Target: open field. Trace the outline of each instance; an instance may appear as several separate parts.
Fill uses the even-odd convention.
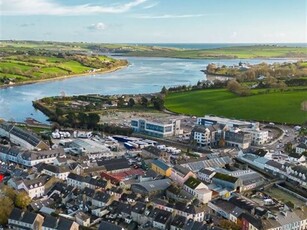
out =
[[[86,52],[91,51],[117,53],[129,56],[154,57],[188,58],[195,59],[203,59],[238,58],[242,59],[251,58],[288,58],[307,59],[307,47],[291,47],[271,45],[263,45],[243,46],[208,49],[182,49],[170,47],[159,47],[158,45],[152,46],[147,45],[119,44],[95,43],[81,43],[75,42],[71,43],[63,42],[45,42],[23,41],[2,41],[0,44],[0,50],[9,52],[13,52],[18,49],[20,51],[36,50],[41,49],[56,51],[73,51]]]
[[[47,56],[27,55],[10,55],[0,58],[0,86],[3,85],[19,84],[33,82],[50,79],[72,76],[80,74],[86,74],[95,71],[102,72],[111,71],[127,64],[125,61],[117,60],[104,56],[71,55],[63,57],[55,57],[50,52]]]
[[[257,45],[259,46],[252,46],[232,47],[211,49],[197,50],[156,50],[154,49],[150,51],[136,51],[128,52],[127,55],[132,56],[143,56],[166,57],[182,58],[201,59],[207,59],[232,58],[248,59],[257,58],[307,58],[307,47],[302,48],[290,47],[266,46]]]
[[[212,89],[191,91],[187,92],[171,93],[165,97],[165,107],[169,110],[173,112],[192,115],[203,116],[206,114],[212,114],[232,118],[262,121],[271,121],[292,124],[301,124],[307,121],[307,112],[301,110],[301,103],[307,99],[307,88],[301,87],[303,88],[284,92],[259,93],[261,90],[253,91],[254,95],[246,97],[241,97],[234,94],[225,89]]]

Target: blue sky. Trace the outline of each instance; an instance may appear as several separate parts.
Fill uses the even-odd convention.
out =
[[[282,42],[286,43],[307,42],[307,0],[0,0],[1,17],[0,22],[0,39],[37,40],[72,41],[119,43],[243,43],[273,43]]]

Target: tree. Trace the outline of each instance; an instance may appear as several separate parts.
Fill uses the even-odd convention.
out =
[[[92,129],[98,124],[100,120],[100,116],[96,113],[92,113],[88,114],[88,120],[87,125],[88,123],[88,128],[92,128]]]
[[[16,196],[16,191],[12,188],[6,185],[5,187],[4,185],[2,189],[1,189],[3,193],[6,197],[8,197],[13,201],[15,200]]]
[[[128,102],[129,107],[133,107],[135,104],[135,102],[133,98],[130,98]]]
[[[140,104],[144,107],[147,107],[148,105],[148,99],[146,97],[142,96],[140,100]]]
[[[55,122],[53,122],[51,128],[53,131],[57,130],[55,129],[60,130],[60,126],[59,123]]]
[[[5,196],[4,196],[0,198],[0,205],[1,209],[0,214],[0,223],[1,225],[5,225],[7,223],[9,215],[10,215],[14,207],[13,202],[9,197]]]
[[[168,92],[167,88],[164,86],[163,87],[161,90],[161,94],[166,95]]]
[[[164,100],[160,97],[154,97],[151,99],[151,103],[152,102],[155,109],[159,110],[163,110],[164,106]]]
[[[222,220],[221,220],[219,224],[221,228],[222,227],[223,229],[232,230],[239,230],[242,228],[239,225],[231,221],[224,219]]]
[[[31,199],[25,191],[20,191],[22,192],[17,193],[15,200],[15,205],[20,208],[23,209],[24,209],[31,203]]]

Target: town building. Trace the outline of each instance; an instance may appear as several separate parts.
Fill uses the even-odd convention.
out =
[[[151,136],[163,138],[162,137],[174,136],[178,135],[182,133],[180,126],[181,121],[178,119],[171,119],[167,121],[158,120],[152,121],[147,120],[142,118],[135,118],[131,120],[131,128],[136,132]]]
[[[172,169],[170,178],[175,182],[179,184],[179,185],[183,185],[185,181],[191,177],[196,177],[196,176],[191,170],[180,165],[175,165]]]
[[[194,196],[201,202],[205,204],[209,202],[211,200],[212,196],[212,191],[210,191],[206,185],[199,180],[193,177],[191,177],[186,181],[185,182],[183,188],[188,192]]]
[[[227,146],[236,147],[243,149],[245,149],[249,148],[252,141],[252,137],[249,133],[238,130],[227,130],[225,133],[225,135],[224,139]]]
[[[38,230],[42,229],[42,225],[44,220],[44,218],[42,215],[35,213],[34,213],[27,211],[22,211],[21,209],[15,208],[14,208],[10,215],[8,219],[8,225],[10,229],[22,230],[23,229],[31,229]]]
[[[151,163],[151,169],[155,172],[161,175],[165,176],[170,177],[172,172],[172,168],[160,160],[153,160]]]
[[[5,137],[6,137],[13,143],[22,147],[23,148],[30,150],[38,149],[39,150],[45,150],[49,149],[49,146],[37,136],[35,134],[28,131],[20,128],[8,123],[2,123],[4,122],[0,123],[0,136]]]
[[[145,181],[140,183],[132,184],[131,187],[132,192],[139,194],[151,196],[150,195],[158,194],[164,192],[170,185],[171,187],[171,180],[167,178],[165,179],[156,180],[150,181]]]

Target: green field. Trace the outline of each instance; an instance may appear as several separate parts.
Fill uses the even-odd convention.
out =
[[[255,95],[244,97],[238,96],[224,89],[212,89],[175,93],[168,94],[165,99],[165,107],[169,110],[178,113],[201,116],[212,114],[212,115],[223,116],[231,118],[262,121],[271,121],[292,124],[301,124],[307,121],[307,111],[301,111],[301,103],[307,100],[307,89],[305,89],[282,92],[274,92],[258,94],[254,90]]]
[[[20,51],[39,50],[43,50],[56,51],[60,50],[65,51],[73,51],[86,52],[91,51],[123,53],[128,56],[155,57],[189,58],[194,59],[205,59],[238,58],[242,59],[249,58],[307,58],[307,47],[292,47],[272,45],[263,45],[243,46],[207,49],[182,49],[171,47],[159,47],[158,44],[154,46],[127,44],[88,43],[80,43],[76,42],[72,43],[65,42],[21,41],[2,41],[0,44],[0,50],[10,52]]]
[[[26,55],[8,55],[1,58],[0,63],[0,85],[28,82],[32,81],[31,82],[44,79],[48,79],[70,75],[87,73],[92,69],[99,69],[100,71],[104,69],[108,70],[111,68],[118,66],[125,65],[125,63],[121,61],[117,60],[104,56],[73,55],[66,57],[57,57],[52,55],[52,53],[49,53],[48,56]],[[77,60],[73,60],[74,57]]]
[[[127,55],[134,56],[144,56],[167,57],[181,58],[202,59],[208,59],[214,58],[218,59],[223,58],[238,58],[242,59],[253,58],[307,58],[307,47],[282,47],[276,46],[258,45],[255,46],[251,46],[231,47],[211,49],[195,50],[161,49],[143,50],[145,51],[139,50],[128,52]]]

